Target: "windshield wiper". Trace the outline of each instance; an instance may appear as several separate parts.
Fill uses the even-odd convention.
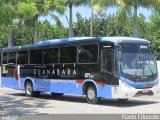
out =
[[[146,63],[147,65],[152,74],[153,77],[154,74],[147,62]]]
[[[138,69],[137,68],[139,68],[138,61],[136,61],[136,70],[137,69],[133,77],[134,77],[137,83],[138,78],[137,80],[138,77],[137,74],[138,73]]]

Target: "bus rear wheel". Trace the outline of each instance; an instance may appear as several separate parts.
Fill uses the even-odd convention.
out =
[[[57,93],[51,92],[51,95],[54,97],[61,97],[65,94],[61,93]]]
[[[97,97],[97,91],[94,85],[90,85],[87,87],[86,96],[87,102],[90,104],[96,104],[100,103],[101,98],[99,97]]]
[[[33,86],[32,82],[28,81],[29,82],[26,82],[25,86],[25,90],[26,96],[31,97],[38,97],[40,94],[41,93],[37,91],[33,91]]]

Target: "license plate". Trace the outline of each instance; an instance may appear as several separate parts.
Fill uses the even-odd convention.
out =
[[[141,91],[144,93],[148,93],[150,91],[147,89]]]

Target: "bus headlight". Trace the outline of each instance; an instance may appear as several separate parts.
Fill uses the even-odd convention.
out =
[[[123,85],[131,89],[134,88],[134,87],[123,81],[122,80]]]

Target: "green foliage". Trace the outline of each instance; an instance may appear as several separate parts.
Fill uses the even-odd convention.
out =
[[[132,33],[132,17],[127,17],[128,21],[125,23],[121,23],[123,22],[118,21],[117,17],[113,15],[111,15],[107,16],[103,14],[99,16],[95,16],[93,24],[93,35],[96,36],[130,36]],[[90,18],[89,20],[85,18],[82,18],[80,14],[78,12],[77,14],[77,23],[73,24],[75,25],[76,35],[77,36],[89,36],[90,32],[89,34],[90,28]]]
[[[159,60],[160,58],[160,28],[159,30],[160,26],[160,16],[156,14],[153,14],[151,17],[150,22],[147,23],[146,28],[144,34],[144,38],[145,38],[151,41],[153,45],[153,46],[156,51],[158,58]]]
[[[39,30],[38,33],[39,31],[39,36],[38,36],[40,40],[52,39],[57,38],[66,38],[67,36],[67,29],[63,28],[65,27],[60,27],[56,25],[51,25],[46,19],[44,22],[40,22],[38,26],[39,26]]]
[[[90,21],[88,19],[84,18],[82,18],[82,16],[78,13],[76,14],[77,18],[77,22],[75,24],[74,22],[75,30],[76,31],[74,31],[77,37],[78,36],[89,36],[90,32],[89,34],[90,25]]]
[[[14,19],[15,14],[15,10],[14,6],[12,6],[11,2],[8,0],[7,1],[1,0],[0,3],[0,26],[2,24],[9,25],[12,21],[13,17]]]
[[[26,19],[26,20],[33,19],[36,14],[37,16],[38,12],[37,8],[34,3],[30,3],[20,2],[18,4],[18,8],[17,13],[19,16],[19,18]]]
[[[50,24],[50,22],[46,20],[43,22],[39,22],[38,25],[38,36],[39,40],[44,40],[60,38],[67,38],[67,33],[68,35],[67,31],[68,32],[66,28],[62,27],[60,28],[59,26]],[[13,39],[15,47],[16,46],[28,44],[33,44],[34,28],[35,27],[26,26],[22,24],[23,25],[21,25],[14,29],[14,34]],[[3,26],[0,26],[0,35],[1,33],[0,40],[0,46],[3,47],[7,47],[7,43],[8,33],[6,32],[7,30],[8,29]]]

